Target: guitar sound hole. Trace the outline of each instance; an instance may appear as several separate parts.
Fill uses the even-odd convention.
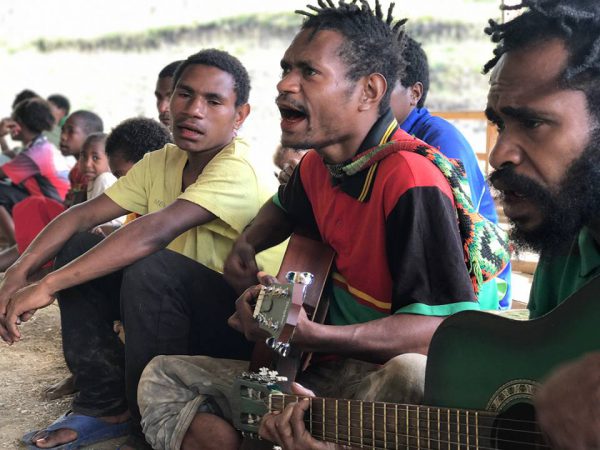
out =
[[[497,416],[494,425],[493,439],[495,448],[499,450],[527,450],[548,448],[543,441],[541,434],[535,423],[535,412],[532,404],[520,403],[512,406]]]

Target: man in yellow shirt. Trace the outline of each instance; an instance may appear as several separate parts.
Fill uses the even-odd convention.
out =
[[[103,195],[70,209],[50,224],[8,271],[0,289],[0,334],[7,343],[18,342],[20,335],[15,323],[29,318],[35,309],[47,306],[58,296],[61,312],[64,355],[79,391],[73,400],[72,411],[47,429],[24,437],[28,444],[47,449],[76,439],[81,446],[131,432],[126,448],[146,448],[139,423],[136,394],[139,377],[146,363],[157,354],[201,354],[232,358],[248,358],[250,347],[244,337],[228,327],[226,320],[233,312],[236,293],[221,277],[224,261],[234,241],[272,193],[265,189],[247,158],[248,145],[235,135],[250,112],[248,101],[250,84],[247,72],[237,59],[222,51],[205,50],[189,57],[176,70],[170,107],[174,142],[147,155]],[[143,216],[102,240],[83,231],[132,211]],[[58,269],[39,281],[24,288],[28,276],[55,255]],[[282,255],[282,248],[263,253],[262,265],[271,273],[276,272]],[[126,332],[126,346],[122,345],[110,328],[114,319],[122,319]]]

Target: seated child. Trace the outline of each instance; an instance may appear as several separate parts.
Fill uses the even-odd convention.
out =
[[[15,234],[16,246],[11,247],[0,254],[0,270],[4,270],[12,264],[46,225],[55,217],[67,208],[86,200],[87,190],[87,181],[79,171],[79,165],[75,164],[69,173],[70,188],[63,203],[45,196],[30,196],[16,204],[13,208],[13,218],[15,226]],[[103,131],[103,123],[101,118],[93,112],[80,110],[71,114],[63,125],[60,137],[60,149],[63,155],[70,155],[78,158],[85,140],[90,133]]]
[[[145,153],[162,148],[168,143],[172,142],[171,134],[168,128],[155,120],[146,118],[131,118],[120,123],[109,135],[106,141],[106,153],[108,157],[110,167],[113,175],[117,178],[125,175],[134,164],[141,160]],[[137,216],[134,212],[127,216],[125,223],[129,222]]]
[[[92,133],[86,138],[78,161],[79,169],[81,173],[87,181],[87,196],[86,200],[90,200],[100,195],[110,186],[116,181],[116,177],[111,173],[105,148],[105,144],[107,136],[105,133]],[[125,218],[124,216],[101,225],[94,228],[93,232],[105,236],[109,234],[124,223]]]

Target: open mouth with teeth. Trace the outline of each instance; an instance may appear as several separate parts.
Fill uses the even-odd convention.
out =
[[[279,107],[282,120],[288,123],[296,123],[301,121],[307,118],[309,116],[305,112],[301,111],[301,110],[283,107]]]

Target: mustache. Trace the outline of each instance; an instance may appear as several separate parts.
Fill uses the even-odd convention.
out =
[[[276,97],[275,101],[278,107],[280,103],[282,103],[295,109],[299,111],[304,114],[307,114],[305,107],[300,103],[289,97],[290,96],[286,93],[281,93]]]
[[[488,179],[489,184],[496,189],[503,195],[503,191],[513,191],[523,196],[546,201],[550,199],[552,195],[547,189],[535,181],[525,176],[517,174],[513,165],[508,165],[500,168],[491,173]]]

